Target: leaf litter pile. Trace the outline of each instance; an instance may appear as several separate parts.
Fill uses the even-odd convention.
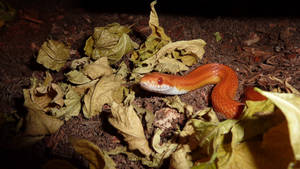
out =
[[[23,90],[25,100],[24,105],[28,111],[26,118],[20,124],[24,129],[24,134],[16,139],[20,147],[33,144],[49,135],[55,135],[63,125],[71,119],[81,115],[88,119],[93,119],[89,125],[106,121],[108,126],[106,130],[111,130],[115,135],[111,141],[117,143],[110,147],[100,148],[93,141],[71,136],[67,139],[76,152],[82,156],[88,163],[89,168],[102,169],[127,168],[119,165],[115,162],[117,157],[124,157],[130,161],[138,163],[145,168],[170,168],[174,169],[239,168],[295,168],[299,166],[300,156],[300,99],[299,92],[286,80],[281,80],[273,76],[261,79],[277,81],[282,87],[273,87],[266,90],[254,89],[269,99],[265,101],[246,101],[242,117],[238,119],[221,120],[211,107],[200,109],[189,103],[185,97],[156,95],[139,89],[138,84],[139,80],[144,74],[154,71],[175,74],[183,74],[198,65],[204,55],[206,42],[201,39],[173,42],[159,24],[158,17],[154,7],[156,0],[151,5],[149,24],[152,32],[143,43],[139,44],[133,41],[130,37],[131,26],[124,26],[116,23],[94,28],[94,32],[87,40],[84,48],[85,56],[78,59],[71,60],[69,47],[58,41],[50,40],[43,42],[36,61],[47,69],[42,78],[34,75],[31,79],[31,88]],[[43,168],[77,168],[72,163],[59,159],[52,159],[45,164]],[[60,80],[55,80],[53,74],[62,70],[68,70]],[[215,33],[217,43],[223,39],[220,33]],[[254,36],[245,44],[253,44],[258,38]],[[249,49],[254,56],[266,55]],[[102,140],[100,136],[94,140]]]

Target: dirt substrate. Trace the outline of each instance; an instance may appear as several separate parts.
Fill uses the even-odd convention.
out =
[[[300,90],[300,19],[293,17],[231,17],[213,16],[205,17],[189,13],[189,15],[160,12],[158,3],[157,8],[161,25],[165,30],[166,34],[171,37],[172,41],[193,39],[200,38],[206,41],[205,54],[203,59],[196,65],[192,66],[191,70],[199,65],[214,62],[225,64],[233,68],[238,74],[240,86],[237,98],[240,98],[245,86],[255,86],[269,90],[278,87],[285,88],[274,77],[282,80],[286,80],[297,89]],[[142,43],[150,32],[148,25],[148,15],[150,8],[146,5],[142,5],[147,9],[134,12],[124,10],[114,11],[89,9],[79,5],[73,8],[68,6],[72,1],[60,1],[23,3],[16,1],[10,1],[17,10],[18,14],[15,19],[0,28],[0,97],[1,113],[6,116],[11,116],[15,119],[15,114],[21,117],[25,117],[26,111],[23,107],[23,88],[28,88],[30,84],[30,78],[33,73],[38,74],[46,70],[35,62],[38,50],[42,43],[49,38],[61,41],[71,46],[74,51],[72,57],[76,58],[84,56],[83,48],[86,40],[92,33],[94,27],[116,22],[129,25],[134,24],[131,36],[138,43]],[[10,168],[38,168],[48,160],[58,158],[67,160],[79,168],[88,168],[88,162],[81,156],[75,153],[69,142],[68,138],[75,137],[88,139],[104,150],[109,150],[124,142],[119,140],[120,136],[117,132],[107,121],[107,115],[104,111],[101,115],[90,119],[85,119],[82,114],[66,122],[55,134],[47,136],[41,141],[29,148],[15,151],[2,149],[1,165],[6,165]],[[196,111],[211,105],[209,97],[213,86],[211,85],[180,96],[181,100],[192,105]],[[144,106],[149,110],[157,111],[165,106],[160,96],[137,89],[137,102]],[[148,168],[137,162],[129,161],[126,156],[118,155],[113,157],[119,169],[143,169]],[[1,130],[0,142],[4,142],[15,133],[13,129],[14,124],[4,124]],[[61,78],[64,72],[52,73],[56,79]],[[217,42],[215,33],[220,32],[221,40]],[[147,133],[146,137],[150,137],[152,133]]]

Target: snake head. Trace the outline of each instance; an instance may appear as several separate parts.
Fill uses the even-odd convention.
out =
[[[187,93],[187,91],[183,90],[178,90],[176,86],[172,80],[172,76],[171,75],[163,74],[156,72],[148,74],[146,74],[140,81],[140,86],[144,89],[152,92],[170,95],[175,95]]]

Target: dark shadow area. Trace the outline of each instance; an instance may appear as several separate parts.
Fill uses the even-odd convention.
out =
[[[158,0],[156,7],[157,12],[161,14],[180,15],[193,16],[214,17],[218,16],[239,17],[296,17],[300,16],[298,9],[297,1],[286,1],[282,2],[270,1],[247,0],[243,1],[234,0],[226,1],[211,1],[207,0],[201,1],[195,1],[191,0],[187,1],[168,1]],[[131,1],[107,1],[81,0],[78,4],[79,6],[84,8],[87,10],[97,12],[108,12],[112,13],[115,12],[138,13],[142,13],[147,14],[149,10],[149,4],[153,1],[137,1],[139,0]]]

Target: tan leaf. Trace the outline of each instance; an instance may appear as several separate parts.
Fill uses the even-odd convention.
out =
[[[104,27],[98,27],[94,28],[94,32],[92,36],[86,41],[86,44],[84,49],[86,55],[94,59],[95,60],[100,58],[101,57],[107,57],[109,61],[113,64],[117,62],[126,54],[132,51],[133,51],[133,49],[138,47],[138,44],[137,44],[131,40],[129,36],[126,34],[130,32],[130,31],[129,27],[119,25],[118,23],[114,23],[108,25]]]
[[[83,72],[77,70],[73,70],[65,74],[66,78],[67,76],[68,81],[74,84],[85,84],[91,81],[91,79],[89,79],[85,74],[84,76]]]
[[[173,169],[190,169],[193,165],[192,158],[190,154],[189,154],[191,151],[188,145],[184,144],[186,145],[181,145],[179,149],[178,149],[173,153],[171,157],[170,164]]]
[[[45,67],[52,70],[58,71],[64,66],[66,62],[70,57],[70,49],[68,48],[62,43],[58,41],[53,40],[49,40],[49,41],[43,43],[43,45],[42,45],[37,58],[37,62],[41,64]]]
[[[93,80],[105,75],[107,76],[112,74],[113,73],[112,69],[109,64],[107,57],[101,57],[93,63],[89,64],[84,67],[83,73],[88,76]]]
[[[64,101],[64,107],[62,107],[58,109],[57,108],[51,109],[51,113],[55,116],[57,117],[61,117],[63,116],[65,120],[69,120],[70,118],[74,116],[78,116],[79,113],[81,109],[81,96],[76,92],[75,91],[71,86],[69,86],[65,97],[66,97]]]
[[[123,94],[124,93],[120,92],[121,84],[121,80],[112,75],[108,76],[105,76],[100,79],[95,86],[91,87],[87,94],[84,97],[84,102],[83,111],[84,115],[86,118],[90,118],[100,113],[104,104],[110,104],[114,101],[118,101],[123,100]]]
[[[116,167],[116,166],[115,162],[111,159],[107,153],[101,150],[98,146],[91,142],[87,140],[81,139],[70,139],[71,143],[75,150],[77,152],[83,156],[83,157],[89,161],[89,168],[92,169],[115,169]]]
[[[64,122],[52,116],[46,115],[44,111],[38,106],[34,103],[32,101],[30,98],[30,94],[28,90],[23,90],[25,102],[24,105],[27,109],[28,113],[25,120],[26,120],[26,126],[25,133],[26,135],[35,136],[51,134],[55,133],[63,124]]]
[[[194,55],[196,60],[198,59],[202,59],[203,56],[205,52],[204,47],[206,44],[206,42],[204,40],[200,39],[194,39],[196,40],[183,41],[179,41],[173,42],[168,44],[163,47],[158,51],[157,56],[160,58],[165,55],[170,53],[175,50],[182,50],[187,54],[192,54]],[[192,55],[187,55],[189,56],[191,56]],[[187,56],[186,55],[182,55],[185,56]]]
[[[152,35],[159,37],[160,37],[164,40],[171,41],[170,37],[169,37],[165,34],[164,29],[160,26],[159,25],[159,19],[157,13],[155,9],[155,7],[154,7],[157,2],[158,1],[153,1],[150,6],[151,6],[151,10],[150,14],[149,25],[152,30]]]
[[[136,113],[131,105],[129,107],[125,107],[114,102],[113,101],[111,108],[112,113],[112,117],[109,118],[109,122],[116,128],[118,129],[120,133],[124,136],[125,141],[128,143],[129,147],[130,150],[134,150],[137,149],[143,154],[147,156],[149,156],[150,155],[152,151],[149,147],[147,139],[145,138],[144,131],[142,124]]]

